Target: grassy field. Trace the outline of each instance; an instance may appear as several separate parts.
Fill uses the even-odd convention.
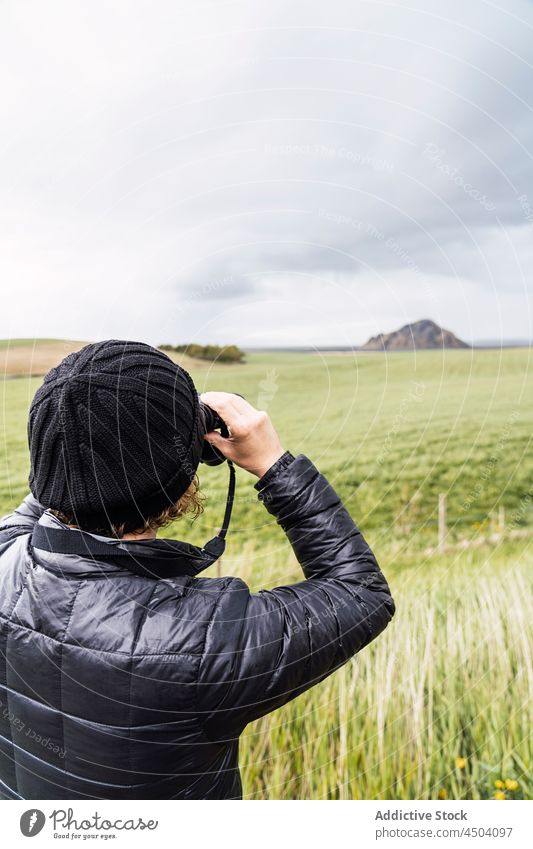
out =
[[[0,340],[0,376],[7,376],[26,377],[43,375],[60,360],[71,352],[78,350],[83,346],[84,342],[64,340],[42,339],[37,340],[25,339],[11,339],[9,340]]]
[[[481,798],[494,795],[496,779],[517,779],[519,789],[503,791],[510,797],[531,796],[532,606],[533,538],[510,539],[438,556],[426,554],[435,542],[438,492],[447,493],[450,541],[479,538],[503,505],[509,532],[533,526],[533,374],[531,349],[344,355],[255,353],[242,365],[205,367],[188,363],[199,389],[235,390],[270,413],[288,449],[308,454],[337,488],[375,550],[390,583],[397,605],[397,616],[381,638],[330,679],[275,714],[249,726],[242,743],[245,795],[254,798],[434,798]],[[300,578],[284,536],[257,501],[250,476],[240,471],[238,493],[223,573],[240,575],[255,589]],[[1,422],[0,514],[11,508],[27,491],[26,413],[39,378],[2,381]],[[221,520],[227,473],[221,469],[200,469],[207,510],[199,520],[169,529],[167,534],[204,542]]]
[[[438,492],[447,492],[450,537],[474,535],[503,504],[509,521],[517,526],[533,523],[533,501],[526,498],[532,484],[533,382],[533,349],[501,351],[455,351],[384,355],[253,354],[244,365],[216,366],[188,364],[200,390],[217,388],[238,391],[256,405],[268,409],[281,434],[284,444],[294,452],[306,452],[332,481],[361,525],[372,534],[374,544],[387,547],[403,535],[412,543],[431,544],[436,538]],[[0,480],[0,510],[6,509],[26,492],[27,459],[25,422],[28,404],[41,379],[6,380],[1,387],[2,470]],[[252,478],[240,472],[232,540],[237,548],[253,529],[258,542],[271,540],[273,528],[257,507]],[[226,485],[226,469],[202,469],[202,486],[212,507],[190,532],[199,541],[220,519],[215,506]]]
[[[522,543],[416,562],[399,572],[393,563],[383,562],[397,605],[396,617],[380,638],[328,680],[276,713],[247,727],[241,745],[245,794],[248,798],[315,799],[418,799],[439,798],[464,799],[493,798],[496,780],[516,779],[519,788],[508,797],[531,798],[533,789],[531,781],[532,663],[532,548]],[[258,587],[263,576],[252,551],[242,558],[240,573]],[[273,556],[283,580],[287,580],[286,559],[281,553]]]

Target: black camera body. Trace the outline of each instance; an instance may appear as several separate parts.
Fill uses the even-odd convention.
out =
[[[204,428],[204,432],[208,433],[214,430],[220,431],[221,435],[225,437],[230,436],[226,425],[217,413],[205,404],[200,401],[200,413],[203,419]],[[212,445],[204,440],[201,458],[201,462],[209,466],[218,466],[225,462],[226,458]]]

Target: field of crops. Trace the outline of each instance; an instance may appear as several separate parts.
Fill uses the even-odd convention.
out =
[[[503,505],[508,533],[533,526],[533,385],[532,350],[341,355],[261,353],[248,355],[246,364],[191,368],[199,389],[235,390],[270,413],[288,449],[308,454],[337,488],[375,550],[395,597],[398,614],[380,639],[330,679],[275,714],[247,727],[242,744],[244,791],[248,798],[481,798],[496,794],[531,798],[532,614],[533,537],[506,539],[437,556],[426,552],[436,541],[438,493],[447,493],[449,542],[479,539]],[[250,475],[239,471],[235,513],[222,572],[241,576],[255,589],[299,579],[298,569],[283,535],[257,501]],[[6,512],[25,495],[27,486],[26,411],[39,379],[2,380],[1,421],[0,513]],[[167,534],[202,542],[211,536],[221,519],[227,474],[221,469],[200,469],[207,510],[199,520],[169,529]]]

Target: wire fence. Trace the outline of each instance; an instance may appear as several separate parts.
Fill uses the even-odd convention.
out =
[[[448,551],[452,549],[473,547],[489,542],[496,542],[505,538],[510,539],[524,538],[533,535],[533,504],[523,503],[521,507],[508,511],[503,504],[492,511],[465,511],[455,515],[448,512],[447,493],[440,493],[434,514],[421,522],[411,522],[408,516],[399,518],[393,526],[407,534],[420,534],[428,541],[427,537],[432,536],[434,540],[433,544],[426,549],[428,553]]]

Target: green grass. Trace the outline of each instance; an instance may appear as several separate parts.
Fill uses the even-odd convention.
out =
[[[11,339],[0,339],[0,350],[4,350],[7,348],[15,348],[28,347],[33,348],[34,345],[39,345],[53,343],[61,344],[62,340],[41,338],[37,339],[27,338],[15,338]]]
[[[328,680],[275,713],[247,727],[241,745],[245,794],[249,798],[304,799],[437,799],[439,791],[454,799],[492,798],[495,780],[509,778],[519,780],[519,790],[508,797],[532,798],[531,739],[533,673],[531,627],[533,608],[531,581],[533,558],[531,547],[523,543],[419,561],[397,573],[393,563],[384,563],[397,606],[397,614],[383,635]],[[239,562],[241,574],[258,587],[263,577],[262,560],[251,552]],[[272,555],[282,578],[287,581],[286,558],[281,551]],[[465,769],[455,767],[456,758],[466,758]]]
[[[431,545],[436,538],[438,492],[446,491],[450,538],[472,535],[503,504],[508,520],[517,525],[533,524],[533,501],[526,496],[532,484],[531,440],[533,431],[533,372],[530,349],[496,351],[441,351],[410,354],[341,356],[298,354],[253,354],[244,365],[201,367],[192,372],[200,389],[237,390],[255,404],[268,409],[286,445],[294,452],[306,452],[332,481],[356,517],[378,545],[388,545],[393,537],[407,533],[411,544]],[[17,379],[1,383],[1,434],[0,511],[8,509],[27,489],[26,423],[27,406],[40,380]],[[257,506],[252,477],[240,471],[232,541],[238,547],[248,536],[252,527],[259,543],[269,540],[274,530]],[[187,532],[198,542],[221,520],[221,499],[226,483],[226,470],[201,468],[201,480],[210,510]]]
[[[248,355],[246,364],[191,368],[199,389],[235,390],[270,413],[287,448],[308,454],[334,484],[371,543],[390,582],[399,612],[378,641],[334,676],[281,711],[248,727],[242,746],[245,794],[254,798],[434,798],[441,789],[454,799],[492,796],[496,778],[518,778],[519,794],[531,797],[529,732],[532,679],[531,596],[532,538],[436,556],[424,553],[435,541],[438,492],[447,492],[450,541],[476,537],[503,504],[510,528],[533,526],[533,465],[530,452],[533,429],[533,373],[530,349],[495,351],[438,351],[415,354],[360,354],[356,356],[267,353]],[[257,501],[252,478],[239,470],[237,499],[223,573],[240,575],[255,589],[299,579],[300,575],[283,534]],[[1,382],[0,514],[12,508],[27,492],[26,414],[39,380],[18,379]],[[167,528],[167,534],[204,542],[221,522],[227,470],[201,468],[200,473],[207,511],[198,521]],[[455,768],[455,757],[467,758],[465,770]]]

